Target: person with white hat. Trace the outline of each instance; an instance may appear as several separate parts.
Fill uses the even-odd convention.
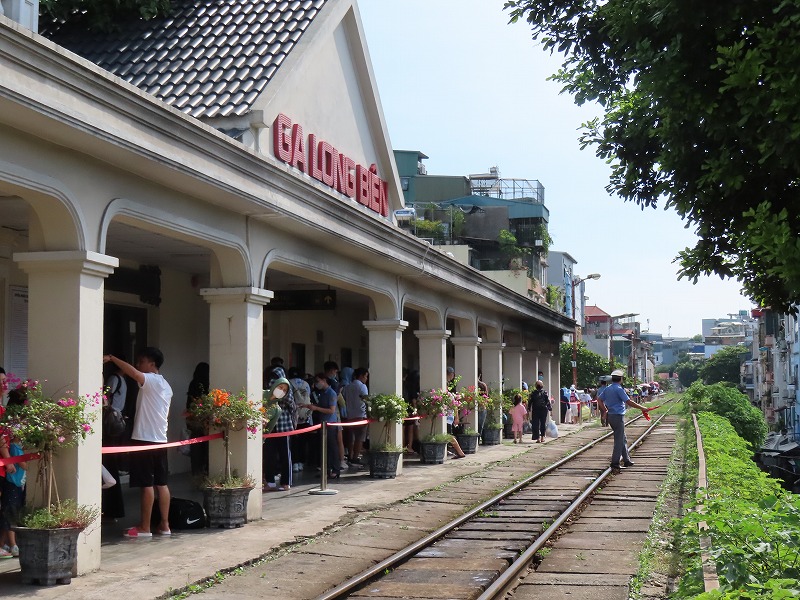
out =
[[[614,434],[614,443],[610,467],[615,470],[633,466],[633,462],[630,458],[627,448],[627,441],[625,433],[624,416],[627,406],[641,410],[643,414],[647,414],[648,408],[630,399],[621,384],[624,375],[622,370],[616,370],[611,373],[611,384],[598,391],[597,400],[601,415],[605,415],[606,419]]]

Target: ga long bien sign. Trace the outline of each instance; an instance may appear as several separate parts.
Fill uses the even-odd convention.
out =
[[[293,122],[285,114],[279,114],[273,124],[273,153],[277,159],[321,182],[325,185],[355,200],[364,206],[384,217],[388,217],[388,183],[377,176],[377,168],[374,164],[369,167],[356,164],[354,160],[339,151],[327,141],[320,140],[313,134],[308,134],[306,139],[301,125]]]

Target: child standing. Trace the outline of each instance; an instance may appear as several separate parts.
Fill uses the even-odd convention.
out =
[[[19,552],[13,527],[19,524],[19,514],[25,503],[26,489],[26,462],[5,465],[0,480],[0,488],[2,495],[2,506],[0,510],[0,542],[2,546],[0,550],[0,558],[18,557]],[[23,450],[18,439],[12,437],[9,431],[0,433],[0,456],[6,458],[23,455]],[[25,401],[24,392],[16,389],[8,393],[8,407],[23,405]]]
[[[523,425],[527,415],[527,409],[520,394],[516,394],[513,399],[514,405],[510,411],[512,418],[512,430],[514,437],[514,443],[522,443]]]

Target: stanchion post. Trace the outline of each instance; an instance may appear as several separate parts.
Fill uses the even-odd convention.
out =
[[[321,429],[322,458],[321,463],[321,483],[320,488],[311,489],[308,493],[311,495],[334,495],[338,493],[338,490],[330,489],[327,488],[327,482],[328,462],[327,449],[328,423],[323,421]]]

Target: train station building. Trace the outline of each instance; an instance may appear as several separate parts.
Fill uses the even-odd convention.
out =
[[[356,4],[350,0],[174,2],[173,14],[104,36],[43,35],[0,15],[0,365],[15,375],[45,380],[45,392],[95,393],[100,385],[104,351],[132,357],[144,345],[158,346],[166,356],[162,372],[174,389],[169,438],[178,439],[183,426],[184,393],[198,361],[211,364],[211,386],[245,391],[254,399],[262,398],[262,371],[273,355],[310,374],[320,370],[324,361],[370,368],[370,392],[401,393],[401,368],[418,369],[423,388],[443,387],[446,365],[454,366],[464,385],[475,384],[479,367],[490,388],[512,388],[541,371],[552,394],[559,388],[559,341],[574,328],[572,320],[488,278],[399,228],[393,212],[404,207],[402,191]],[[101,435],[97,426],[85,442],[58,457],[59,490],[81,503],[100,505]],[[249,518],[260,518],[261,441],[240,433],[233,443],[234,467],[257,478]],[[79,573],[100,566],[100,532],[96,527],[79,542]],[[187,471],[189,460],[176,453],[170,457],[172,472]],[[222,460],[221,449],[212,447],[212,468]]]

